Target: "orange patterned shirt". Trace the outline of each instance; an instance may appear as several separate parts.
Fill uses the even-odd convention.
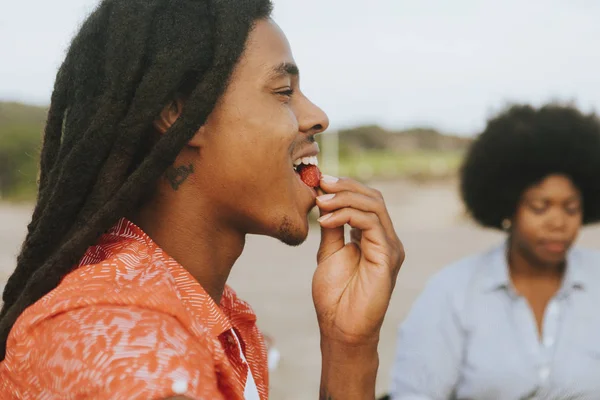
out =
[[[102,236],[98,244],[89,248],[77,269],[66,276],[58,287],[26,310],[18,319],[9,336],[5,360],[0,365],[0,400],[107,399],[163,399],[175,396],[184,396],[190,399],[243,399],[249,367],[261,400],[268,398],[268,376],[266,347],[256,324],[255,314],[247,304],[237,298],[233,290],[226,286],[220,305],[216,304],[193,277],[154,243],[142,230],[123,218],[115,227]]]

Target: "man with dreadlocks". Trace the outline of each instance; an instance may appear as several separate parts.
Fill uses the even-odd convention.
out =
[[[308,232],[307,213],[316,203],[321,211],[322,238],[313,283],[313,297],[321,334],[321,399],[365,399],[374,397],[379,332],[404,254],[380,194],[354,181],[324,176],[318,184],[325,193],[320,196],[300,179],[293,165],[312,163],[318,151],[313,136],[327,129],[327,117],[303,95],[299,88],[299,75],[285,36],[270,18],[270,0],[104,0],[78,32],[58,73],[44,136],[38,199],[16,267],[5,288],[0,323],[0,398],[5,399],[266,399],[268,395],[267,363],[264,344],[251,309],[225,284],[232,266],[243,250],[246,234],[268,235],[294,246],[304,241]],[[352,243],[344,242],[344,224],[353,227]]]

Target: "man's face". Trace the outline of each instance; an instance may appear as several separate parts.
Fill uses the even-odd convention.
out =
[[[215,210],[226,224],[246,233],[260,234],[272,236],[292,245],[299,244],[305,240],[308,232],[307,214],[315,204],[315,191],[302,183],[293,167],[293,161],[300,157],[316,155],[318,149],[313,136],[328,127],[328,120],[324,112],[310,102],[300,91],[298,71],[286,38],[278,26],[271,20],[260,20],[250,34],[245,51],[234,71],[228,88],[217,104],[201,131],[202,139],[195,162],[193,183],[198,194],[210,202],[210,209]]]

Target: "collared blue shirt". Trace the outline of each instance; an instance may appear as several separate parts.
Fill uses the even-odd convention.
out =
[[[470,257],[445,268],[431,279],[399,329],[396,355],[392,375],[392,398],[404,400],[426,400],[471,399],[475,400],[576,399],[600,399],[600,252],[578,249],[571,250],[568,255],[566,271],[561,287],[546,307],[540,339],[534,315],[525,298],[517,294],[510,279],[506,256],[506,246],[502,245],[488,252]]]

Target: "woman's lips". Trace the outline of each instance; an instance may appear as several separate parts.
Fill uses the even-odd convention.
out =
[[[542,243],[542,245],[547,251],[554,253],[562,253],[566,251],[567,245],[565,242],[553,241],[546,241]]]

